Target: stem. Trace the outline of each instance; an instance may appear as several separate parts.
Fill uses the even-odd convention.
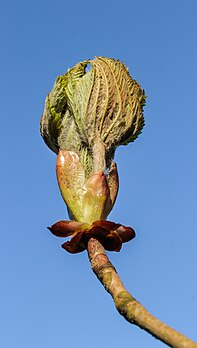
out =
[[[136,325],[151,334],[156,338],[171,347],[178,348],[197,348],[197,344],[182,334],[171,328],[156,318],[145,309],[125,288],[114,267],[109,260],[102,245],[95,239],[91,238],[88,243],[87,249],[90,262],[93,270],[99,280],[111,295],[114,301],[116,307],[119,313],[124,316],[125,319],[131,323]]]
[[[93,169],[94,173],[98,172],[102,172],[105,173],[106,169],[105,152],[105,148],[103,143],[99,137],[97,137],[94,142],[93,151]]]

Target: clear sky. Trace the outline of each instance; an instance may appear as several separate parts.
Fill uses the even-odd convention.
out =
[[[109,219],[135,228],[137,235],[136,239],[124,245],[120,253],[108,253],[128,290],[156,316],[197,341],[196,313],[197,309],[197,279],[196,275],[197,257],[196,247],[197,243],[197,164],[196,160],[197,144],[196,80],[197,76],[197,2],[193,0],[141,0],[137,1],[129,0],[70,1],[64,0],[7,0],[0,4],[1,42],[1,164],[0,178],[1,186],[0,283],[0,346],[6,348],[39,348],[114,347],[156,348],[164,345],[136,327],[129,324],[117,313],[111,299],[91,271],[86,252],[76,255],[69,254],[60,248],[61,240],[51,235],[46,227],[58,220],[68,218],[65,206],[60,196],[55,175],[56,156],[46,147],[39,134],[39,123],[46,95],[51,89],[56,78],[80,61],[100,55],[121,59],[128,66],[131,74],[144,88],[148,97],[145,112],[146,125],[142,135],[132,144],[118,149],[115,159],[118,164],[120,177],[120,191],[115,207]]]

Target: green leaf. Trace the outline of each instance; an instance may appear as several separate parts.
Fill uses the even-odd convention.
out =
[[[93,60],[87,60],[77,64],[65,74],[57,78],[51,93],[47,96],[44,113],[41,119],[41,133],[44,140],[51,150],[57,153],[59,149],[71,151],[75,151],[78,155],[85,168],[86,175],[90,175],[94,168],[101,171],[105,171],[105,169],[110,167],[116,147],[120,145],[125,145],[135,140],[141,132],[144,125],[143,108],[145,104],[145,96],[144,91],[136,81],[130,76],[127,68],[123,63],[118,60],[102,57],[97,57]],[[92,66],[91,70],[86,72],[86,67],[89,62]]]

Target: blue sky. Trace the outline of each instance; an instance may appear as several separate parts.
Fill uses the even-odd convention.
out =
[[[115,160],[118,164],[120,177],[120,189],[118,199],[109,219],[135,228],[137,235],[136,239],[125,245],[120,253],[108,253],[128,290],[148,309],[157,317],[196,340],[197,283],[196,272],[197,219],[196,208],[197,187],[196,180],[197,175],[196,152],[197,148],[196,79],[197,48],[196,44],[197,2],[193,0],[186,1],[178,0],[157,1],[153,0],[125,1],[107,0],[93,1],[9,0],[1,2],[1,57],[1,155],[2,165],[0,173],[1,190],[0,295],[0,345],[5,348],[35,348],[94,347],[164,347],[164,345],[136,327],[129,324],[117,313],[110,297],[104,290],[92,272],[85,252],[78,255],[70,255],[60,248],[61,240],[51,235],[46,227],[58,220],[67,218],[65,206],[60,196],[55,175],[55,156],[44,144],[39,133],[39,122],[44,106],[45,97],[51,89],[56,78],[78,62],[99,55],[121,59],[128,66],[131,74],[144,88],[148,97],[145,112],[146,125],[142,135],[131,145],[117,149]]]

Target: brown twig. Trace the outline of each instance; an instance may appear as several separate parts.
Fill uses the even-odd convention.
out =
[[[88,243],[87,249],[90,262],[93,270],[96,275],[105,288],[111,295],[114,301],[116,307],[119,313],[124,316],[125,319],[131,323],[136,325],[151,334],[156,338],[171,347],[178,348],[197,348],[197,344],[182,334],[171,328],[156,318],[145,309],[125,288],[114,267],[109,260],[102,245],[95,239],[91,238]]]

